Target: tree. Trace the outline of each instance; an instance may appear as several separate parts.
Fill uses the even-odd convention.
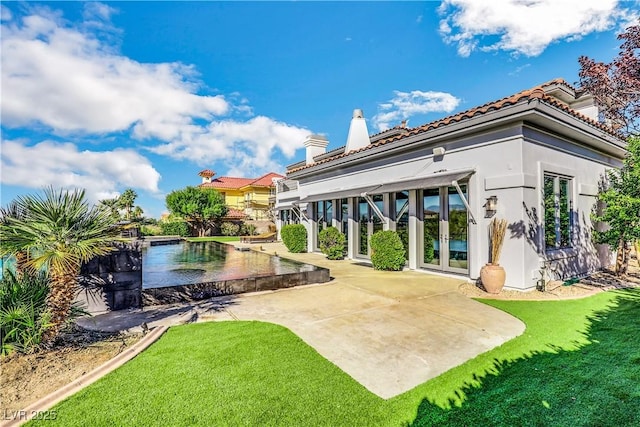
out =
[[[95,257],[109,252],[119,230],[112,225],[112,218],[107,210],[96,207],[90,207],[85,198],[84,190],[65,191],[47,188],[42,195],[19,197],[14,203],[25,214],[21,217],[7,216],[0,224],[0,256],[14,255],[22,251],[30,255],[26,267],[33,272],[44,270],[48,271],[50,292],[47,298],[47,307],[51,314],[52,327],[47,330],[45,341],[49,342],[57,336],[61,327],[68,318],[78,284],[77,279],[81,265]]]
[[[201,189],[194,187],[186,187],[185,189],[173,191],[166,196],[166,205],[170,212],[183,218],[197,231],[199,236],[204,236],[209,227],[226,215],[227,209],[223,197],[216,191],[212,189]]]
[[[604,231],[596,231],[595,235],[597,243],[606,243],[613,249],[617,249],[616,273],[620,275],[626,274],[630,255],[630,242],[640,239],[640,137],[630,137],[627,146],[628,153],[620,170],[609,171],[607,175],[608,181],[607,186],[598,196],[600,211],[593,214],[594,220],[606,223],[609,227]]]
[[[129,188],[122,193],[118,199],[119,204],[125,211],[125,217],[127,220],[131,220],[132,211],[134,207],[135,201],[137,194],[133,189]]]
[[[120,206],[120,202],[119,198],[112,198],[110,199],[104,199],[99,201],[99,206],[104,209],[108,210],[108,211],[114,222],[120,221],[120,212],[119,210]]]
[[[617,56],[610,63],[598,62],[585,56],[579,57],[580,70],[579,74],[581,87],[587,92],[593,95],[602,113],[615,129],[628,135],[637,134],[640,129],[640,36],[640,25],[636,25],[626,28],[617,38],[623,41]]]
[[[0,224],[9,224],[11,220],[21,220],[25,218],[26,214],[25,210],[21,206],[14,202],[12,202],[6,207],[0,207]],[[15,276],[19,279],[27,269],[28,255],[27,250],[18,250],[11,254],[15,260]]]

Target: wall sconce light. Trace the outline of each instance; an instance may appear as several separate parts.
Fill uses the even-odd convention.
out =
[[[496,214],[497,210],[497,200],[498,202],[497,196],[490,196],[490,197],[486,199],[486,203],[484,204],[485,210],[485,218],[489,218],[494,216]]]
[[[440,156],[438,157],[444,156],[444,155],[446,151],[444,147],[435,147],[433,150],[434,157],[435,156]]]

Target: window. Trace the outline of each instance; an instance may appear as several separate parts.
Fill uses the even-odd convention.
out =
[[[571,178],[544,173],[544,230],[545,246],[547,250],[566,248],[571,247],[572,229],[572,205],[571,194],[572,182]]]

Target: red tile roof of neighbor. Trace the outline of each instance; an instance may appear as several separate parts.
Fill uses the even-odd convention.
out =
[[[209,169],[205,169],[205,170],[200,171],[198,175],[204,177],[211,177],[215,175],[215,172]]]
[[[487,103],[453,115],[413,128],[408,128],[404,133],[385,138],[358,149],[328,157],[310,164],[288,170],[287,173],[293,173],[314,166],[325,163],[357,153],[390,143],[437,128],[459,122],[503,108],[523,101],[537,99],[562,110],[587,123],[613,136],[623,139],[615,130],[572,109],[568,105],[545,93],[544,88],[556,85],[562,85],[577,93],[581,92],[569,84],[564,79],[558,78],[499,100]],[[385,132],[384,131],[370,137],[370,139]]]
[[[223,217],[226,219],[242,219],[246,217],[246,214],[242,211],[237,209],[229,208],[226,215]]]
[[[222,177],[219,177],[211,180],[211,182],[202,183],[198,186],[205,188],[217,188],[238,189],[249,186],[258,186],[269,187],[273,185],[272,178],[284,178],[284,176],[276,173],[271,172],[257,178]]]

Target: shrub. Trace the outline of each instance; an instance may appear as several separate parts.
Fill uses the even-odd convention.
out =
[[[372,251],[371,260],[374,268],[378,270],[387,270],[396,271],[400,270],[404,267],[406,259],[404,246],[399,236],[395,231],[388,230],[386,231],[379,231],[373,234],[371,238],[371,247]]]
[[[48,280],[46,274],[42,273],[35,275],[25,274],[18,278],[9,271],[5,271],[5,276],[0,281],[0,352],[4,355],[8,354],[14,350],[27,353],[33,350],[41,343],[44,332],[51,326],[50,321],[51,316],[46,307],[46,301],[49,291]]]
[[[254,224],[242,223],[241,227],[240,228],[240,235],[247,236],[257,235],[256,234],[256,227]]]
[[[224,222],[221,224],[220,231],[221,229],[221,234],[225,236],[237,236],[240,230],[240,226],[239,225],[232,222]]]
[[[328,227],[319,232],[319,245],[322,252],[331,260],[339,260],[344,258],[344,252],[345,236],[336,227]]]
[[[287,248],[291,253],[297,253],[306,252],[307,248],[307,232],[305,227],[301,224],[290,224],[282,227],[281,231],[281,235],[283,242]]]
[[[140,232],[142,236],[151,236],[162,235],[163,233],[161,226],[157,225],[149,224],[145,224],[147,225],[142,225],[140,228]]]
[[[178,235],[183,237],[187,237],[191,235],[189,225],[184,221],[172,221],[170,222],[163,222],[160,224],[162,232],[162,235]]]

